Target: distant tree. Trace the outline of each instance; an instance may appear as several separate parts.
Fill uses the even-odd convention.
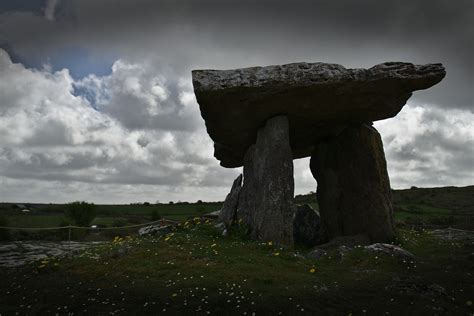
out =
[[[157,210],[153,210],[151,214],[151,221],[156,221],[161,219],[162,218],[158,211]]]
[[[150,203],[148,202],[144,202],[143,205],[146,206],[150,206]]]
[[[200,204],[204,203],[203,202],[202,200],[199,200],[195,203]]]
[[[65,215],[73,221],[76,225],[81,226],[89,226],[90,224],[96,216],[96,207],[93,203],[89,203],[82,201],[76,201],[66,205],[66,210]]]
[[[169,204],[174,204],[174,202],[173,201],[169,201]]]

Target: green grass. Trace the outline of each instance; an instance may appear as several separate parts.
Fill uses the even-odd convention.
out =
[[[203,314],[207,311],[215,315],[251,315],[252,311],[259,315],[276,315],[280,312],[286,315],[361,315],[365,314],[382,315],[387,312],[393,315],[431,315],[441,311],[449,315],[466,315],[474,311],[466,302],[472,301],[474,278],[471,272],[472,262],[467,259],[473,246],[463,243],[444,242],[433,237],[429,232],[401,231],[399,237],[404,246],[418,257],[416,262],[403,262],[395,258],[372,255],[358,248],[342,258],[333,250],[328,257],[318,261],[308,260],[291,250],[249,240],[237,231],[225,239],[212,227],[212,223],[182,226],[171,235],[155,238],[134,238],[103,245],[74,258],[59,260],[51,259],[46,264],[38,262],[20,271],[0,270],[2,302],[0,312],[50,314],[55,312],[81,314],[94,314],[118,311],[122,314],[158,314],[166,310],[166,314]],[[395,277],[415,277],[424,282],[437,284],[446,289],[446,295],[428,296],[391,290],[389,286]],[[125,254],[119,255],[118,249],[130,249]]]
[[[62,215],[27,215],[12,215],[2,216],[6,219],[8,227],[33,228],[43,228],[50,227],[67,226],[71,221]],[[129,225],[134,225],[148,222],[152,219],[148,217],[140,216],[98,216],[92,221],[91,225],[98,225],[108,227],[117,227]]]
[[[8,226],[13,227],[41,227],[39,228],[48,227],[55,227],[60,225],[66,220],[64,216],[58,215],[38,215],[22,214],[20,215],[9,215],[5,216],[8,222]]]

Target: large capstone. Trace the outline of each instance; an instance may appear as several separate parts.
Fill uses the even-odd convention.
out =
[[[294,190],[293,169],[293,160],[289,142],[288,127],[288,119],[284,116],[278,116],[268,120],[265,125],[258,132],[256,144],[250,147],[245,157],[246,162],[244,166],[244,182],[240,196],[238,209],[239,217],[248,225],[251,236],[256,239],[275,242],[284,245],[293,245],[293,229],[292,220],[295,209],[293,201]]]
[[[336,136],[347,126],[394,117],[402,108],[413,91],[428,88],[439,82],[446,75],[442,64],[414,65],[410,63],[388,62],[366,69],[347,69],[341,65],[321,63],[296,63],[278,66],[258,67],[230,70],[193,70],[192,75],[194,89],[209,135],[214,141],[215,155],[223,167],[238,167],[243,165],[245,154],[250,146],[256,142],[257,132],[270,117],[285,114],[289,121],[290,144],[294,159],[310,156],[318,142],[329,137]]]
[[[231,190],[224,201],[223,206],[219,215],[219,221],[223,223],[226,227],[230,227],[234,222],[236,218],[237,209],[238,205],[240,190],[241,192],[242,179],[242,175],[239,175],[234,181]]]
[[[385,242],[392,239],[394,233],[391,191],[381,137],[375,128],[369,125],[364,124],[348,127],[338,136],[323,142],[319,143],[311,158],[310,168],[318,184],[317,195],[322,223],[330,239],[341,236],[364,234],[368,236],[372,242]]]

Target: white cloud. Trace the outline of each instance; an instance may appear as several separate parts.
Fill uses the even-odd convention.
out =
[[[65,201],[84,199],[99,202],[127,202],[150,200],[218,200],[224,198],[239,170],[222,169],[213,157],[213,145],[206,132],[192,88],[190,78],[177,75],[170,67],[155,61],[130,62],[124,59],[114,62],[110,75],[102,76],[91,75],[79,80],[74,80],[67,69],[53,72],[47,66],[40,70],[29,69],[21,64],[14,64],[6,52],[0,48],[0,200],[21,201]],[[396,118],[375,123],[383,136],[392,186],[396,188],[413,186],[464,185],[473,183],[474,116],[470,111],[442,109],[425,105],[408,104]],[[317,185],[309,170],[309,158],[295,160],[295,181],[297,194],[315,190]]]
[[[392,187],[397,188],[404,188],[414,186],[472,185],[474,181],[474,113],[462,110],[442,110],[427,104],[422,106],[409,103],[396,117],[374,123],[383,137],[385,150]]]
[[[3,180],[15,186],[22,181],[49,188],[52,182],[57,184],[56,189],[61,191],[61,199],[67,198],[69,193],[60,188],[66,183],[88,183],[96,187],[102,185],[106,188],[131,185],[151,185],[156,195],[152,198],[168,200],[167,193],[174,187],[186,188],[187,192],[195,188],[203,192],[205,187],[222,185],[223,178],[229,177],[229,184],[236,172],[231,170],[222,170],[212,156],[212,144],[205,131],[203,122],[196,124],[199,117],[198,106],[186,108],[179,100],[181,95],[189,95],[189,91],[172,87],[176,92],[170,92],[169,81],[147,70],[143,65],[131,64],[120,60],[115,63],[111,75],[102,77],[90,76],[78,82],[71,78],[67,69],[52,73],[48,69],[38,70],[27,69],[22,64],[13,64],[5,51],[0,49],[0,170]],[[87,98],[74,94],[78,88],[94,94],[97,111]],[[219,178],[204,183],[205,174],[212,172],[219,169]],[[11,188],[1,187],[2,200],[19,194],[13,194]],[[98,198],[112,203],[112,195],[106,194]],[[128,113],[133,113],[137,124],[129,124]],[[123,195],[132,201],[134,189]],[[72,194],[69,200],[77,199],[78,194]],[[40,193],[34,198],[45,201]],[[200,199],[214,195],[209,192]],[[185,199],[185,194],[183,190],[181,199]],[[178,197],[179,193],[175,192],[173,196]],[[164,119],[166,127],[161,125]]]

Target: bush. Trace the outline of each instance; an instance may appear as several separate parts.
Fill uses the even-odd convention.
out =
[[[10,240],[10,231],[7,229],[1,229],[0,227],[0,241]],[[6,218],[4,217],[0,217],[0,226],[8,226],[8,222]]]
[[[76,201],[78,202],[73,202],[66,205],[67,209],[65,215],[69,218],[78,226],[89,226],[90,224],[96,216],[96,207],[93,203],[89,203],[82,201],[83,202]]]
[[[153,210],[151,214],[151,221],[156,221],[161,219],[162,218],[158,211],[157,210]]]

